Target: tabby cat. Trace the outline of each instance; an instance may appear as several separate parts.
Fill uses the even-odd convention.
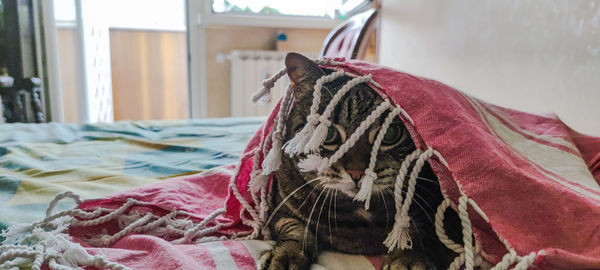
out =
[[[364,210],[364,203],[353,200],[359,189],[361,176],[368,165],[373,141],[387,114],[385,113],[370,128],[344,157],[319,176],[314,172],[301,172],[298,167],[299,159],[305,155],[290,157],[283,153],[281,166],[274,176],[272,207],[273,211],[267,225],[276,243],[273,249],[262,255],[261,269],[307,269],[316,259],[320,250],[332,250],[351,254],[378,255],[386,254],[383,269],[445,269],[456,255],[442,245],[435,234],[433,221],[436,208],[443,199],[437,179],[429,167],[425,167],[420,175],[410,213],[411,219],[410,233],[413,246],[411,250],[396,250],[389,253],[383,242],[393,226],[395,213],[393,191],[398,170],[404,158],[416,149],[407,130],[399,119],[394,120],[384,137],[374,170],[378,176],[373,185],[370,210]],[[331,156],[383,99],[365,83],[352,88],[338,104],[332,115],[332,123],[321,149],[321,156]],[[312,95],[316,80],[332,71],[324,70],[310,60],[298,54],[289,53],[284,61],[294,92],[293,106],[287,119],[285,143],[303,128],[312,103]],[[322,112],[333,96],[350,78],[343,77],[323,86],[320,112]],[[455,228],[460,228],[457,215],[448,212],[447,217],[452,220]],[[458,242],[461,237],[450,236]]]

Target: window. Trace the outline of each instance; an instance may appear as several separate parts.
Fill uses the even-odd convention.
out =
[[[212,0],[212,9],[213,13],[224,13],[245,15],[280,16],[304,16],[325,18],[334,19],[343,19],[350,12],[371,2],[368,0],[330,0],[326,1],[320,0],[287,1],[275,0]]]
[[[104,21],[108,24],[108,28],[129,29],[163,30],[168,31],[185,31],[186,27],[185,4],[185,0],[102,0],[100,7],[96,12],[100,14],[110,14],[110,16],[104,16]],[[61,25],[65,25],[74,24],[76,20],[76,7],[75,0],[54,0],[54,10],[55,20]]]

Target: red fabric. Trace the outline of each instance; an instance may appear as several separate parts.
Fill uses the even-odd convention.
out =
[[[581,134],[571,129],[569,129],[572,138],[575,144],[578,148],[589,169],[594,176],[597,182],[600,184],[600,138],[596,137],[589,136]]]
[[[475,237],[481,243],[485,258],[495,263],[507,252],[492,231],[509,242],[521,256],[540,250],[536,265],[549,269],[600,269],[600,188],[587,168],[586,159],[592,169],[597,172],[599,147],[598,139],[587,136],[572,138],[568,127],[554,115],[540,116],[497,107],[468,96],[444,84],[431,80],[414,76],[383,67],[350,60],[343,69],[359,75],[373,74],[373,80],[382,86],[382,93],[406,110],[414,122],[412,136],[422,150],[430,146],[439,151],[448,163],[448,168],[436,161],[429,161],[440,180],[444,194],[457,201],[459,195],[458,188],[477,203],[490,220],[489,225],[477,217],[473,222]],[[581,144],[579,149],[574,143],[574,139]],[[585,161],[579,150],[584,149]],[[476,217],[476,212],[470,212],[470,217]],[[549,152],[557,156],[546,156]]]
[[[534,115],[498,107],[473,98],[439,82],[414,76],[387,68],[358,61],[348,61],[341,68],[358,75],[372,74],[375,81],[383,87],[378,91],[406,110],[414,122],[414,126],[403,119],[418,147],[424,149],[431,147],[439,151],[448,163],[448,168],[435,160],[429,161],[439,179],[444,194],[455,201],[460,195],[459,189],[476,202],[489,218],[489,225],[474,212],[470,212],[475,238],[481,245],[485,259],[495,263],[508,253],[495,234],[509,242],[519,255],[540,251],[534,265],[542,269],[600,269],[600,188],[597,182],[600,175],[600,139],[579,134],[569,129],[555,116]],[[241,204],[227,187],[232,172],[223,171],[209,176],[193,176],[164,181],[152,186],[126,191],[104,199],[85,202],[80,206],[85,209],[100,207],[118,208],[128,197],[147,202],[148,206],[134,208],[139,211],[151,211],[158,215],[163,215],[174,209],[189,211],[191,219],[197,222],[205,218],[213,210],[225,205],[228,213],[219,221],[236,221],[232,227],[221,230],[224,234],[249,229],[240,223]],[[184,264],[187,259],[177,257],[163,260],[153,256],[138,255],[140,247],[157,245],[156,241],[147,242],[144,236],[128,236],[112,246],[116,249],[103,249],[109,258],[128,264],[138,264],[140,260],[149,260],[153,263]],[[278,110],[278,105],[268,119],[249,142],[238,164],[236,183],[240,191],[249,202],[248,184],[252,167],[254,150],[258,149]],[[210,266],[210,260],[200,256],[193,257]],[[80,231],[73,229],[74,237],[91,229]],[[199,252],[182,248],[182,253]],[[156,250],[173,248],[161,245]]]

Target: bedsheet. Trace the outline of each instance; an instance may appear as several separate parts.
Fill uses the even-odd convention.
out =
[[[107,124],[0,124],[0,231],[11,224],[36,221],[41,219],[48,204],[56,194],[69,190],[81,195],[83,199],[97,198],[130,188],[149,184],[176,176],[194,174],[219,165],[235,163],[248,140],[265,118],[230,118],[176,121],[119,122]],[[59,210],[73,207],[74,203],[65,202],[57,206]]]

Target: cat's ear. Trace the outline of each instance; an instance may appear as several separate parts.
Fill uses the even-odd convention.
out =
[[[309,87],[301,87],[308,85],[314,85],[317,79],[325,74],[318,65],[311,60],[297,53],[288,53],[285,59],[285,63],[287,71],[287,73],[294,88],[295,92],[299,91],[300,92],[309,91],[313,89]]]

